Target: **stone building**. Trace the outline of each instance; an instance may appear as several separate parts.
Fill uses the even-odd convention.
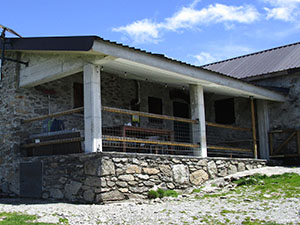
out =
[[[78,37],[10,38],[5,39],[5,53],[0,84],[0,134],[1,138],[0,155],[0,194],[61,199],[75,201],[95,202],[145,196],[148,190],[156,186],[162,186],[171,189],[180,189],[199,184],[209,178],[264,165],[265,161],[249,159],[254,158],[269,159],[268,136],[269,127],[280,127],[297,128],[286,125],[286,118],[278,118],[284,109],[294,114],[297,120],[297,109],[296,88],[297,74],[285,76],[273,76],[267,79],[244,80],[235,73],[228,74],[213,65],[221,65],[227,61],[201,67],[193,66],[164,56],[125,46],[93,36]],[[206,158],[207,156],[248,157],[245,159]],[[294,85],[287,97],[281,90],[288,85]],[[12,62],[6,58],[17,59],[25,64]],[[286,84],[280,81],[284,77]],[[239,59],[232,59],[233,63]]]
[[[257,110],[262,110],[265,116],[264,121],[258,121],[258,126],[264,126],[270,135],[265,136],[264,140],[268,140],[271,148],[267,153],[266,158],[270,157],[269,153],[271,153],[271,158],[281,158],[285,157],[296,158],[300,156],[300,135],[299,131],[300,127],[300,98],[299,100],[300,91],[299,87],[300,81],[299,75],[300,61],[300,42],[278,47],[218,62],[203,66],[203,68],[229,76],[263,87],[282,93],[286,96],[285,102],[277,102],[271,101],[257,102]]]

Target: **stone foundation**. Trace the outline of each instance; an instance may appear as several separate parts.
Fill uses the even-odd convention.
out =
[[[267,162],[263,160],[243,159],[213,158],[205,158],[182,156],[176,156],[141,154],[117,153],[106,153],[77,154],[58,156],[37,157],[25,158],[21,160],[23,163],[42,162],[43,170],[42,198],[73,202],[98,203],[136,198],[146,198],[149,190],[159,187],[167,189],[182,190],[191,187],[197,187],[209,179],[226,176],[237,172],[265,166]]]

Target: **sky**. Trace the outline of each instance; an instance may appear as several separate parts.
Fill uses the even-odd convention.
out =
[[[11,28],[24,37],[96,35],[106,39],[155,53],[163,54],[168,57],[196,65],[201,65],[255,52],[300,41],[300,0],[189,0],[111,0],[107,1],[101,0],[53,0],[49,1],[33,0],[2,1],[0,15],[0,24]]]

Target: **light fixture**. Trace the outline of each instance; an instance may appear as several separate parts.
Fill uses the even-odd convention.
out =
[[[125,71],[124,76],[127,77],[127,72],[126,73]]]
[[[164,86],[166,89],[168,86],[168,84],[166,82]]]
[[[102,67],[101,65],[100,71],[104,71],[103,65]]]

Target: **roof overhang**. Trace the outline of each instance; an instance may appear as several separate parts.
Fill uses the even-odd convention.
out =
[[[90,63],[103,66],[104,70],[125,77],[125,71],[127,78],[137,79],[165,83],[169,85],[182,86],[193,84],[203,85],[204,91],[231,96],[250,97],[275,101],[285,101],[285,97],[281,94],[267,89],[250,84],[249,83],[198,67],[168,58],[161,55],[154,54],[101,39],[101,38],[93,36],[86,37],[59,37],[11,39],[11,44],[10,51],[38,54],[56,53],[55,54],[75,53],[81,57],[75,56],[72,60],[77,60],[76,65],[70,60],[62,60],[54,59],[52,65],[46,62],[42,65],[38,64],[34,65],[29,64],[28,68],[21,67],[21,73],[24,79],[20,78],[20,84],[24,86],[36,85],[41,83],[60,78],[82,70],[84,63]],[[50,68],[52,69],[40,75],[44,68]],[[36,76],[45,76],[43,77],[34,77]]]

